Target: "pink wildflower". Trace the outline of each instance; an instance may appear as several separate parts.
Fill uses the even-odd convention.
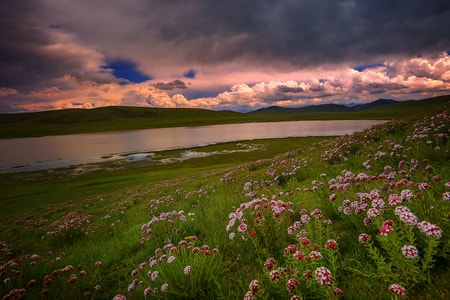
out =
[[[322,259],[323,256],[322,255],[319,251],[312,251],[309,253],[309,257],[312,259],[318,260]]]
[[[397,205],[401,203],[402,203],[402,199],[396,194],[390,194],[388,198],[388,203],[392,206]]]
[[[443,232],[438,226],[425,221],[423,221],[417,224],[417,225],[420,231],[424,233],[428,236],[436,237],[437,238],[441,238]]]
[[[245,294],[243,299],[246,300],[252,300],[254,299],[254,295],[252,291],[248,290],[250,291],[245,292],[247,293]]]
[[[78,277],[74,274],[73,274],[69,276],[68,281],[70,283],[75,283],[78,279]]]
[[[372,237],[370,235],[365,233],[361,233],[358,238],[359,243],[362,243],[360,244],[364,243]]]
[[[405,258],[412,259],[418,257],[419,253],[417,248],[415,246],[411,246],[405,245],[401,248],[402,253]]]
[[[380,211],[376,208],[370,208],[367,212],[367,214],[368,218],[372,218],[376,217],[380,215]]]
[[[286,288],[289,293],[292,293],[295,289],[295,288],[299,286],[300,282],[295,278],[293,277],[288,280],[286,284]]]
[[[402,190],[401,193],[401,197],[403,201],[404,202],[411,201],[415,197],[412,191],[410,190]]]
[[[338,247],[338,245],[336,241],[332,239],[329,239],[325,244],[325,248],[332,249],[337,249]]]
[[[450,192],[446,192],[441,196],[443,196],[443,200],[450,201]]]
[[[186,275],[190,274],[191,270],[192,272],[192,267],[190,266],[186,266],[184,269],[184,274]]]
[[[253,294],[256,294],[259,290],[260,289],[259,282],[259,281],[255,279],[251,281],[249,285],[249,289],[251,290]]]
[[[298,260],[304,260],[305,258],[306,257],[304,253],[300,251],[296,251],[293,255],[294,258]]]
[[[238,225],[238,232],[243,233],[245,232],[247,228],[247,224],[243,223],[240,223],[239,227]]]
[[[293,244],[289,245],[284,249],[284,254],[287,255],[295,253],[297,250],[297,246]]]
[[[389,288],[389,290],[395,294],[402,296],[405,296],[406,294],[406,289],[402,286],[398,284],[391,284]]]
[[[380,235],[385,236],[387,236],[392,230],[393,232],[393,221],[389,220],[385,221],[380,229]]]
[[[266,270],[271,270],[274,266],[276,262],[274,258],[270,258],[266,259],[266,260],[264,264],[265,269],[266,267]]]
[[[332,281],[332,278],[330,270],[324,267],[320,267],[315,270],[315,277],[318,282],[322,285],[331,285]]]
[[[113,300],[126,300],[126,296],[121,294],[118,294],[114,296]]]
[[[149,272],[150,277],[152,281],[156,281],[157,277],[158,279],[159,272],[157,271],[152,271],[154,272]]]
[[[162,293],[163,292],[167,292],[168,288],[168,283],[163,283],[165,284],[162,284],[160,289]]]
[[[275,270],[271,270],[269,274],[269,278],[271,281],[275,281],[276,282],[279,280],[281,273],[279,269]]]

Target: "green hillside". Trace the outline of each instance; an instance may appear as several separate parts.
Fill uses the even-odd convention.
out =
[[[192,126],[233,123],[271,121],[308,120],[377,119],[411,118],[445,105],[450,101],[450,95],[420,100],[396,102],[386,102],[382,105],[377,101],[363,105],[353,109],[341,105],[331,104],[318,105],[301,108],[293,108],[271,107],[247,113],[242,113],[230,111],[217,111],[202,109],[176,108],[153,108],[116,106],[91,109],[71,109],[28,113],[6,114],[0,115],[0,138],[30,137],[37,136],[100,132],[183,126]]]

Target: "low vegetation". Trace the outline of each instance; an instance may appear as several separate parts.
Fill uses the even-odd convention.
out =
[[[0,244],[0,293],[6,299],[184,299],[449,299],[450,257],[450,145],[449,140],[450,120],[448,103],[446,108],[413,120],[397,119],[357,134],[317,140],[296,139],[282,145],[279,154],[275,150],[234,154],[235,163],[221,155],[194,159],[165,166],[166,170],[149,168],[93,173],[77,177],[56,179],[51,183],[44,179],[4,184],[5,195],[0,200],[1,206],[8,204],[8,213],[2,213]],[[30,185],[33,192],[24,191]],[[52,184],[57,191],[51,193]]]

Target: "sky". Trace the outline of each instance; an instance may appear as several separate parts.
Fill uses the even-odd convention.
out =
[[[89,108],[120,105],[125,106],[196,108],[219,110],[249,111],[273,105],[291,107],[330,103],[344,104],[370,102],[378,99],[411,100],[450,94],[450,0],[278,0],[46,0],[2,0],[0,12],[0,113],[39,111],[72,108]]]

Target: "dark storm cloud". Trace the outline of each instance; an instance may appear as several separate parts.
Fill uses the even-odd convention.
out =
[[[161,90],[166,90],[183,89],[187,89],[187,87],[185,83],[183,81],[179,80],[173,80],[175,81],[165,83],[163,82],[159,82],[153,85],[151,85]]]
[[[261,64],[272,64],[277,61],[285,61],[297,66],[320,64],[325,62],[334,63],[349,61],[371,62],[383,56],[398,55],[417,55],[427,51],[441,51],[450,48],[450,25],[450,1],[338,1],[334,0],[312,1],[241,1],[154,1],[149,4],[148,9],[155,5],[159,14],[151,13],[148,26],[154,29],[154,38],[162,42],[178,47],[186,59],[212,64],[242,58],[257,61]]]
[[[378,63],[382,57],[416,55],[429,51],[447,51],[450,47],[450,1],[444,0],[425,1],[419,0],[397,1],[379,0],[375,1],[295,0],[269,1],[230,0],[226,1],[188,0],[168,1],[164,0],[146,1],[84,1],[64,2],[53,0],[7,0],[2,4],[1,21],[1,81],[3,86],[12,87],[29,84],[41,78],[52,78],[76,72],[85,64],[88,57],[80,53],[46,51],[46,47],[55,44],[54,32],[70,33],[75,40],[100,52],[106,56],[119,57],[127,56],[155,62],[169,60],[175,63],[220,64],[230,62],[241,62],[262,67],[290,65],[295,68],[327,63],[353,62],[357,63]],[[185,76],[195,76],[191,69]],[[91,80],[99,74],[90,74]],[[105,73],[99,77],[107,77]]]
[[[38,13],[41,9],[39,1],[17,0],[7,0],[2,2],[0,13],[0,85],[21,90],[27,90],[55,85],[53,81],[68,74],[77,80],[86,81],[112,82],[114,78],[106,70],[95,70],[89,68],[90,62],[98,59],[95,52],[87,47],[72,43],[70,34],[61,31],[59,27],[47,23],[45,15]]]
[[[291,87],[283,85],[279,85],[277,88],[278,92],[283,93],[299,93],[304,91],[303,88],[299,87]]]

